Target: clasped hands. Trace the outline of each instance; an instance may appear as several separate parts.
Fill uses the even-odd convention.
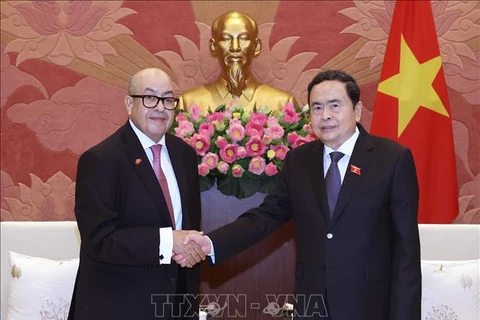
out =
[[[205,259],[206,255],[210,253],[211,249],[210,241],[201,231],[191,230],[173,230],[173,252],[172,259],[181,266],[190,268]]]

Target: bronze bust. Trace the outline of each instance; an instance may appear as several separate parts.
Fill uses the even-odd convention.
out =
[[[210,50],[213,56],[218,58],[222,70],[221,75],[217,80],[211,83],[193,88],[183,93],[180,97],[180,108],[187,109],[193,104],[198,105],[202,111],[213,110],[223,104],[229,106],[232,102],[250,112],[256,104],[257,108],[265,106],[272,110],[279,110],[288,102],[297,103],[291,94],[259,82],[253,75],[250,69],[253,58],[260,55],[262,42],[258,37],[258,28],[256,23],[252,18],[245,14],[237,12],[229,12],[217,18],[212,25],[212,37],[210,41]]]

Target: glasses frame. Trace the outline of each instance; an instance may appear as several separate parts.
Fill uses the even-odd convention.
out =
[[[174,110],[178,107],[179,99],[174,97],[160,97],[153,95],[129,95],[130,97],[135,98],[140,98],[142,99],[142,103],[145,108],[152,109],[157,107],[160,101],[162,102],[163,107],[167,110]],[[145,101],[145,97],[156,98],[157,98],[157,103],[153,106],[146,106]],[[173,99],[175,102],[175,106],[172,108],[170,108],[166,107],[165,102],[166,99]]]

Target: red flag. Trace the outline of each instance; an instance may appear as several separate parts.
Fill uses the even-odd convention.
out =
[[[447,91],[430,1],[411,1],[397,0],[396,3],[383,66],[374,107],[371,132],[395,140],[411,149],[415,160],[420,190],[419,223],[451,223],[458,214],[458,202],[456,173],[451,114]]]

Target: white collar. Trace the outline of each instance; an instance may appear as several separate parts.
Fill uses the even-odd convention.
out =
[[[130,124],[133,130],[137,136],[144,150],[148,149],[152,146],[158,144],[163,145],[161,146],[166,148],[165,139],[165,134],[158,143],[155,142],[139,129],[136,127],[131,119],[129,119]]]
[[[329,155],[331,152],[338,151],[342,153],[351,157],[354,148],[357,140],[359,136],[359,130],[356,126],[354,134],[347,140],[336,150],[335,150],[331,148],[326,145],[324,145],[324,157]]]

